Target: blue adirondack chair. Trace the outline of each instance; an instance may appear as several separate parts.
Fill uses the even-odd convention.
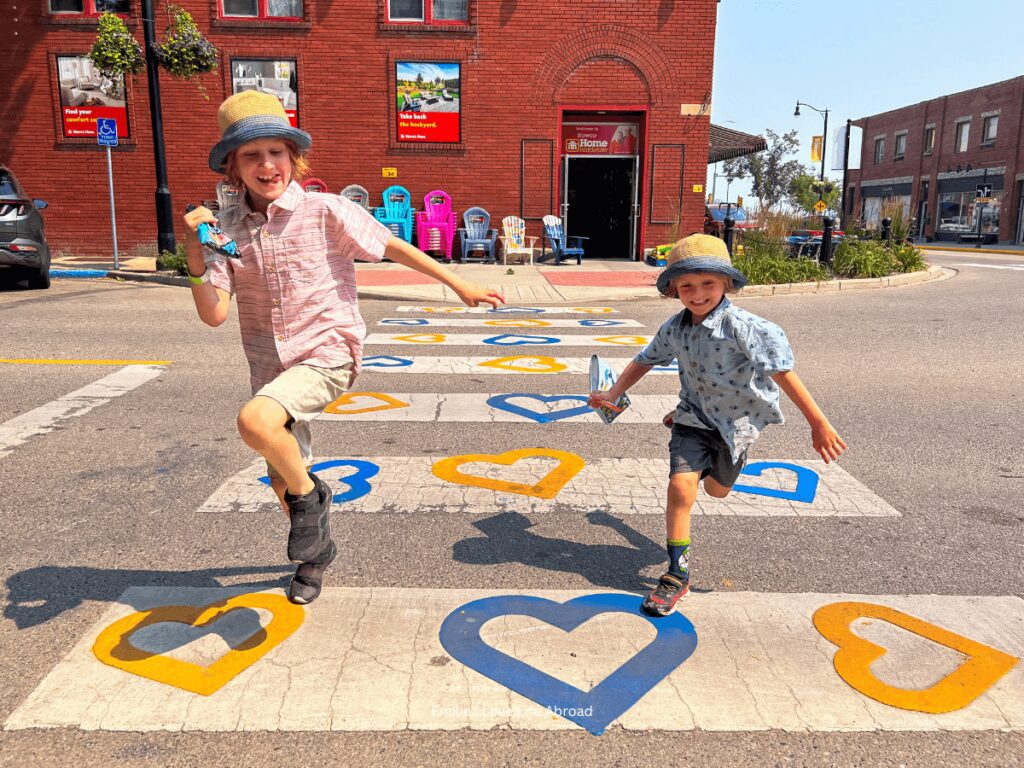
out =
[[[408,190],[401,186],[396,185],[387,188],[382,192],[383,206],[373,210],[375,218],[391,230],[395,236],[410,242],[412,241],[413,219],[413,210],[411,206],[411,196]]]
[[[583,241],[590,238],[579,236],[565,236],[561,220],[553,215],[545,215],[543,221],[545,243],[549,248],[557,266],[563,258],[573,256],[577,257],[577,265],[581,264],[584,253]],[[545,260],[546,254],[542,253],[539,261]]]
[[[466,264],[470,252],[477,250],[482,250],[486,252],[485,263],[496,263],[495,250],[498,230],[490,228],[490,215],[484,208],[474,207],[465,211],[463,217],[465,226],[458,229],[461,242],[461,261]]]

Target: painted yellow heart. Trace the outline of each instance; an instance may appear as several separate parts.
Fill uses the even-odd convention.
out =
[[[549,356],[509,356],[478,363],[479,366],[491,367],[501,370],[506,370],[527,373],[536,373],[541,374],[562,372],[568,369],[566,365]],[[534,361],[528,365],[519,363],[526,363],[530,361]]]
[[[585,465],[585,461],[577,455],[569,452],[544,448],[524,448],[505,452],[501,454],[472,454],[449,457],[436,462],[432,468],[433,474],[443,480],[458,484],[547,499],[554,498],[561,490]],[[510,466],[521,459],[544,457],[557,459],[560,463],[537,483],[533,485],[462,473],[459,469],[463,464],[478,462]]]
[[[372,392],[349,392],[343,394],[333,402],[324,408],[324,412],[333,414],[348,415],[389,410],[409,407],[410,404],[400,400],[388,394]],[[358,399],[369,399],[378,401],[382,404],[355,408],[342,408],[353,403]]]
[[[466,311],[464,307],[422,307],[423,312],[436,313],[460,313]]]
[[[391,337],[395,341],[401,341],[420,344],[433,344],[443,342],[446,338],[446,334],[412,334],[408,335],[398,335]]]
[[[857,691],[881,703],[907,710],[936,714],[946,713],[965,707],[986,691],[1018,662],[1017,658],[925,621],[885,606],[861,602],[838,602],[821,607],[813,615],[813,624],[823,636],[838,647],[833,662],[839,676]],[[927,689],[904,689],[891,686],[879,680],[870,670],[870,665],[887,653],[887,649],[857,636],[850,628],[852,622],[860,617],[882,620],[963,654],[968,659],[953,672]]]
[[[636,346],[642,346],[647,344],[649,340],[648,337],[642,336],[619,335],[617,336],[597,337],[594,341],[619,345]]]
[[[213,694],[295,632],[303,622],[305,614],[303,608],[288,601],[284,596],[266,593],[250,593],[235,596],[206,606],[174,605],[137,612],[116,621],[100,632],[93,646],[94,655],[105,664],[158,682],[205,696]],[[130,643],[131,634],[145,627],[162,622],[175,622],[197,627],[210,626],[229,612],[240,608],[263,609],[273,614],[270,622],[209,666],[203,666],[140,650]]]
[[[612,309],[608,307],[571,307],[572,311],[576,311],[589,314],[600,314],[611,313]]]
[[[550,321],[546,321],[535,319],[512,320],[506,319],[504,320],[490,320],[484,321],[485,325],[497,327],[546,327],[551,325]]]

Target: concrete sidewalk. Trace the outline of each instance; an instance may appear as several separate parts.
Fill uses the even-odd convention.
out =
[[[613,260],[585,260],[582,265],[566,262],[559,266],[548,263],[530,265],[470,264],[453,263],[445,266],[464,278],[501,291],[509,304],[585,304],[658,298],[655,282],[660,269],[642,263]],[[397,263],[356,263],[359,298],[427,302],[439,304],[460,303],[453,291],[428,277]],[[154,258],[142,257],[123,260],[115,272],[112,262],[84,257],[56,258],[52,264],[51,276],[108,277],[126,280],[188,286],[187,279],[172,272],[157,272]],[[763,296],[841,291],[902,286],[944,278],[954,273],[932,266],[929,271],[874,279],[750,286],[742,290],[744,296]]]

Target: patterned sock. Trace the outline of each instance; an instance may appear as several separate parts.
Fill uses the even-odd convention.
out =
[[[689,582],[689,559],[690,539],[682,540],[667,540],[667,548],[669,559],[669,573],[680,578],[685,582]]]

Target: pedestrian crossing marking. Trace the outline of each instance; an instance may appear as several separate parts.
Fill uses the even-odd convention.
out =
[[[460,306],[442,307],[420,306],[398,306],[396,311],[414,313],[445,314],[514,314],[522,313],[531,314],[576,314],[597,315],[619,313],[616,309],[609,307],[543,307],[503,306],[495,308],[485,307],[470,307]]]
[[[565,485],[583,469],[585,461],[576,454],[565,451],[543,448],[522,448],[498,454],[470,454],[455,456],[436,462],[431,469],[436,477],[452,483],[544,499],[553,499]],[[522,459],[545,457],[558,461],[557,465],[535,483],[513,482],[485,475],[471,474],[462,471],[461,467],[470,463],[510,466]]]
[[[334,490],[338,513],[457,514],[481,515],[505,512],[527,514],[584,514],[597,510],[619,517],[638,515],[664,515],[665,491],[669,475],[669,460],[648,458],[586,458],[584,466],[550,499],[529,497],[482,487],[471,487],[440,478],[433,471],[438,459],[427,456],[329,457],[314,463],[312,469]],[[693,514],[741,517],[896,517],[899,512],[834,462],[827,465],[819,460],[752,461],[740,476],[740,487],[723,500],[701,493],[693,506]],[[198,512],[214,514],[256,514],[277,508],[277,499],[267,486],[266,463],[260,458],[224,481],[205,502]],[[523,458],[508,466],[490,465],[479,472],[502,482],[532,486],[551,470],[551,457]],[[812,495],[807,495],[806,472],[816,477]]]
[[[476,374],[514,374],[547,375],[559,373],[589,375],[590,358],[559,357],[535,355],[516,355],[497,358],[481,357],[437,356],[416,356],[407,358],[393,355],[375,355],[364,358],[362,368],[367,373],[378,370],[383,373],[408,374],[449,374],[453,375]],[[651,368],[648,375],[669,374],[678,375],[677,364],[673,364]],[[633,357],[605,360],[618,374]]]
[[[1020,271],[1024,271],[1024,264],[999,264],[977,263],[961,263],[956,266],[967,266],[1005,270]]]
[[[633,335],[601,336],[567,335],[562,337],[511,333],[494,335],[470,334],[401,334],[371,333],[364,340],[365,346],[378,345],[415,344],[420,345],[458,345],[463,346],[478,345],[501,346],[554,345],[577,347],[587,347],[611,345],[620,346],[646,346],[652,337]]]
[[[823,636],[837,646],[834,663],[837,672],[851,687],[877,701],[907,710],[937,714],[947,713],[964,708],[981,695],[1018,663],[1019,659],[958,634],[889,607],[870,603],[844,602],[827,605],[818,609],[813,616],[814,625]],[[889,685],[878,678],[871,670],[871,664],[887,653],[887,649],[855,635],[850,628],[853,621],[860,618],[869,618],[884,621],[920,636],[965,656],[966,660],[951,673],[925,689],[908,689]]]
[[[345,393],[326,408],[319,421],[376,421],[482,423],[603,424],[596,411],[586,406],[588,396],[582,392],[557,394],[511,393],[391,393],[361,391]],[[631,407],[617,417],[616,424],[634,423],[659,424],[665,415],[676,410],[678,396],[667,395],[631,395]]]
[[[420,327],[446,327],[469,328],[489,327],[512,328],[542,327],[561,328],[642,328],[644,324],[632,319],[609,319],[605,318],[571,319],[558,319],[542,320],[534,318],[504,319],[460,318],[445,316],[433,318],[385,318],[376,323],[381,326]]]
[[[4,722],[4,729],[57,728],[115,731],[252,731],[573,730],[580,727],[534,687],[523,695],[496,681],[503,671],[491,666],[476,670],[453,658],[441,640],[441,628],[457,611],[476,601],[524,598],[567,606],[572,600],[604,598],[639,605],[640,595],[617,591],[473,590],[333,587],[329,584],[293,635],[207,697],[104,665],[91,652],[96,639],[104,630],[128,616],[169,606],[209,606],[247,592],[244,588],[129,587]],[[902,613],[1015,658],[1024,654],[1024,601],[1015,596],[862,595],[850,594],[717,592],[689,594],[677,609],[698,635],[697,649],[652,684],[609,724],[630,731],[881,731],[904,732],[1024,730],[1024,673],[1019,665],[991,682],[976,698],[953,711],[937,714],[892,707],[864,695],[835,672],[835,646],[815,629],[813,616],[835,604],[864,603]],[[502,655],[595,697],[593,717],[600,720],[600,683],[609,678],[636,683],[628,664],[650,642],[657,628],[638,614],[600,612],[575,626],[565,625],[557,605],[543,618],[498,610],[479,630],[480,641]],[[936,682],[935,662],[961,656],[938,645],[917,654],[919,636],[881,620],[861,621],[854,628],[866,641],[887,646],[893,664],[871,668],[880,683],[911,692]],[[190,651],[165,623],[153,625],[148,647],[165,655]]]

